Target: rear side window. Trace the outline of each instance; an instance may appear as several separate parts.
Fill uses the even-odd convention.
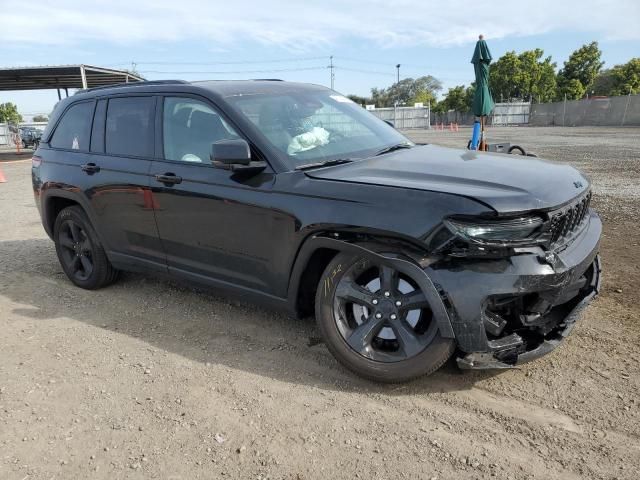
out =
[[[109,100],[107,110],[105,137],[105,150],[107,154],[129,156],[152,157],[154,149],[154,123],[155,101],[154,97],[130,97],[128,98],[114,98]]]
[[[65,112],[54,133],[49,144],[55,148],[69,149],[85,151],[89,151],[91,125],[93,114],[94,102],[84,102],[72,106]]]

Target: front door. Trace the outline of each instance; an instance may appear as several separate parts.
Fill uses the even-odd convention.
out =
[[[210,103],[189,97],[166,97],[163,101],[162,126],[163,159],[154,161],[152,168],[152,185],[157,225],[165,252],[170,273],[220,284],[228,284],[267,293],[273,290],[270,275],[272,258],[269,238],[277,220],[275,215],[265,206],[275,178],[270,169],[250,179],[239,177],[230,171],[214,168],[210,160],[211,144],[216,141],[241,137]]]

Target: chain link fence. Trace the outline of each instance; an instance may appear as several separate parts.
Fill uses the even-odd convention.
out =
[[[537,126],[640,126],[640,95],[628,95],[626,96],[595,98],[533,105],[528,125]]]
[[[486,119],[485,124],[498,126],[521,125],[527,125],[529,122],[529,118],[531,106],[530,102],[505,102],[501,103],[496,103],[493,112]],[[477,118],[470,112],[449,111],[444,113],[435,113],[432,117],[432,124],[445,124],[456,123],[460,125],[472,125]]]
[[[430,107],[400,107],[392,108],[377,108],[370,110],[370,113],[383,120],[392,122],[397,129],[425,129],[430,128]]]

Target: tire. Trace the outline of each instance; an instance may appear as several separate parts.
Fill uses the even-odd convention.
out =
[[[62,210],[58,215],[54,224],[54,239],[57,255],[64,272],[72,283],[84,289],[93,290],[101,288],[115,281],[119,273],[110,263],[98,237],[87,216],[80,206],[71,206]]]
[[[525,153],[524,149],[518,146],[513,146],[511,147],[510,147],[508,152],[509,154],[518,155],[525,155]]]
[[[347,253],[339,253],[329,264],[322,275],[316,293],[316,320],[321,334],[332,355],[348,369],[361,376],[376,382],[393,383],[405,382],[434,372],[447,362],[455,350],[455,341],[441,336],[435,321],[431,316],[428,302],[412,279],[395,271],[397,278],[394,283],[393,269],[378,266],[366,257]],[[402,307],[392,307],[403,302],[407,303]],[[384,296],[387,290],[391,290],[389,297]],[[408,310],[409,305],[420,307]]]

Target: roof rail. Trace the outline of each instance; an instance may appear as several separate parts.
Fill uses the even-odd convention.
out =
[[[284,81],[284,80],[276,78],[258,78],[254,79],[251,80],[255,81],[277,81],[281,82]]]
[[[182,80],[154,80],[152,81],[147,81],[124,83],[120,83],[111,85],[107,85],[78,90],[76,94],[95,91],[99,90],[115,88],[132,87],[138,86],[161,85],[182,84],[186,84],[190,82]]]

